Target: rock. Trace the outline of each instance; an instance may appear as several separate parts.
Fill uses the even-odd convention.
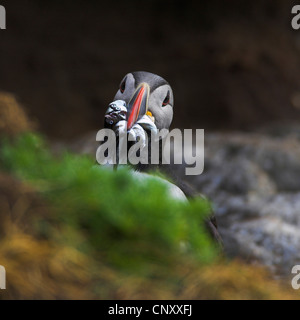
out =
[[[213,203],[220,231],[223,238],[225,250],[229,256],[242,258],[249,262],[257,262],[267,266],[277,275],[289,275],[293,265],[300,263],[300,158],[300,141],[298,136],[293,134],[275,135],[243,133],[221,134],[205,134],[205,168],[203,174],[198,176],[184,176],[184,167],[177,168],[179,174],[202,193],[209,197]]]

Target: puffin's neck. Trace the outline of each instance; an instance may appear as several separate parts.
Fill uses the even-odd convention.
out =
[[[152,153],[151,146],[151,135],[149,132],[148,137],[148,163],[146,164],[142,164],[140,163],[134,166],[135,170],[143,172],[146,172],[158,170],[159,168],[162,164],[162,140],[159,141],[159,163],[157,164],[151,164],[151,151]]]

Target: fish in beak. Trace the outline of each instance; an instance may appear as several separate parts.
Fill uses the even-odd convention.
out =
[[[143,116],[147,114],[148,108],[148,104],[150,89],[149,85],[146,83],[141,83],[138,87],[134,93],[127,106],[127,130],[130,130],[136,122],[142,118]]]
[[[120,121],[125,120],[126,120],[126,116],[127,112],[126,102],[122,100],[117,100],[111,103],[110,103],[105,115],[105,122],[106,124],[111,126],[114,125]]]

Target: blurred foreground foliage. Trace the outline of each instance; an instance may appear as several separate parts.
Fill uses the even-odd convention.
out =
[[[150,261],[154,264],[168,261],[168,256],[180,254],[180,248],[185,247],[185,253],[204,262],[211,261],[217,253],[217,249],[207,236],[200,222],[210,209],[209,204],[201,199],[194,200],[189,203],[169,198],[165,185],[155,179],[136,181],[128,169],[124,168],[115,172],[105,167],[94,166],[90,158],[67,154],[63,155],[60,159],[56,159],[48,152],[39,136],[32,134],[21,135],[12,146],[7,140],[2,144],[1,157],[2,167],[33,186],[40,195],[51,204],[53,211],[49,220],[34,218],[34,229],[38,236],[48,239],[54,238],[62,243],[66,241],[84,253],[96,255],[100,253],[105,255],[107,261],[119,267],[144,273],[147,269],[146,261]]]
[[[7,273],[7,290],[0,290],[0,299],[266,299],[299,298],[299,294],[286,285],[277,282],[262,268],[245,265],[237,261],[226,261],[221,255],[218,248],[206,233],[202,220],[210,211],[210,205],[203,198],[187,202],[170,199],[164,184],[154,178],[146,181],[136,181],[127,168],[116,171],[93,165],[93,159],[79,155],[65,154],[54,156],[40,136],[31,132],[30,126],[24,121],[21,128],[16,128],[15,113],[2,113],[5,125],[0,134],[0,265],[5,266]],[[16,113],[18,108],[14,100],[9,100]],[[2,108],[0,95],[0,114],[9,104]]]
[[[219,251],[206,233],[201,222],[211,207],[202,198],[188,203],[169,198],[165,186],[156,179],[136,182],[128,169],[121,169],[116,172],[93,165],[93,160],[83,156],[65,154],[57,158],[50,153],[40,136],[28,132],[13,139],[7,138],[2,139],[0,156],[1,166],[0,187],[1,191],[0,262],[7,269],[7,290],[0,293],[3,298],[42,299],[229,299],[257,299],[298,298],[292,290],[281,286],[269,277],[265,270],[244,265],[238,262],[227,262],[219,258]]]

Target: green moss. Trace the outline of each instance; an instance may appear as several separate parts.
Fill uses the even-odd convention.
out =
[[[203,223],[204,218],[210,211],[210,204],[202,199],[196,199],[187,203],[169,198],[165,185],[157,180],[141,181],[136,181],[128,168],[122,168],[117,171],[112,171],[100,166],[93,166],[94,160],[87,157],[65,153],[58,158],[53,156],[40,136],[29,133],[19,137],[13,142],[6,140],[2,141],[0,155],[0,164],[3,169],[30,183],[54,208],[53,215],[48,219],[37,217],[34,223],[35,228],[41,235],[69,245],[83,251],[100,257],[113,266],[137,272],[142,270],[146,273],[150,265],[161,265],[170,266],[177,260],[191,258],[201,263],[213,261],[219,251],[204,230]]]

